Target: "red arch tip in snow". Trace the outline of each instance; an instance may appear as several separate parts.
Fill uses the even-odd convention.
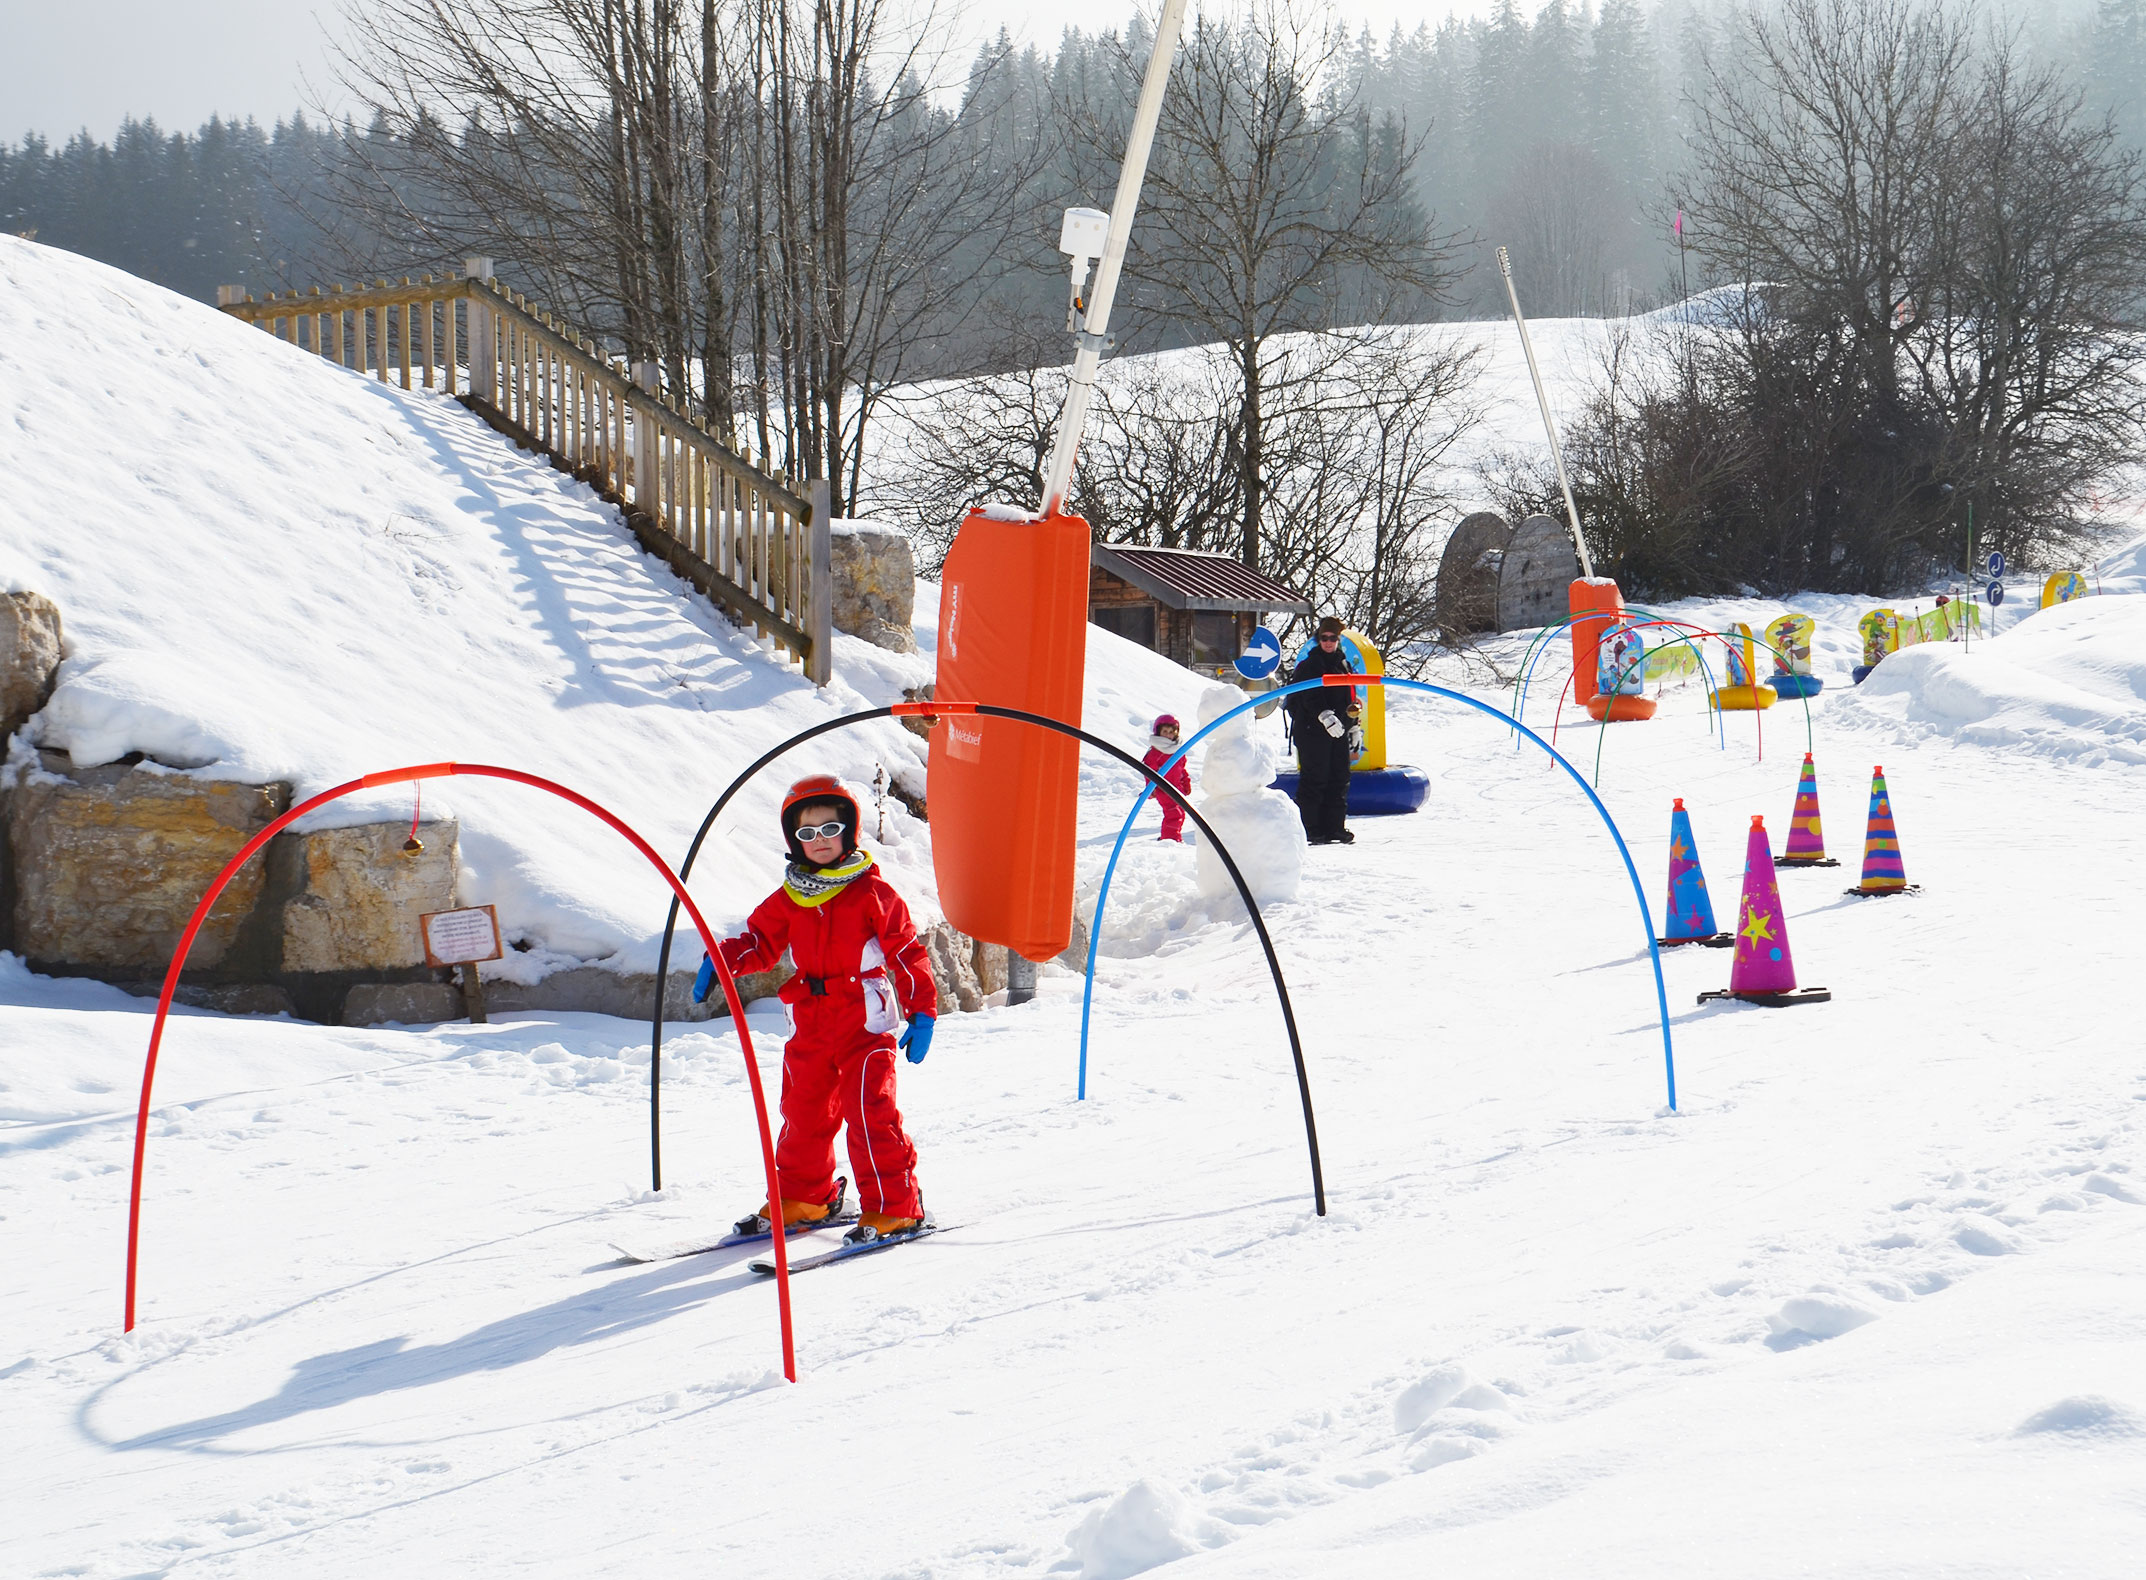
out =
[[[738,1033],[756,1115],[770,1203],[782,1200],[764,1092],[748,1026],[733,976],[717,950],[715,936],[683,883],[655,850],[629,825],[596,802],[555,782],[511,768],[441,761],[371,773],[313,796],[264,827],[224,866],[199,901],[177,945],[164,980],[147,1053],[136,1125],[127,1243],[124,1330],[130,1332],[136,1323],[138,1248],[147,1128],[159,1048],[182,967],[214,902],[236,873],[275,835],[308,813],[356,791],[386,785],[457,775],[496,778],[539,788],[584,809],[625,838],[663,877],[690,916],[716,969]],[[785,1236],[773,1237],[784,1375],[791,1381],[797,1380]]]

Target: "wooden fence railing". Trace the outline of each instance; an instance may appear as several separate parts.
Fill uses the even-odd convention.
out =
[[[489,260],[472,259],[464,276],[250,298],[241,287],[220,288],[219,307],[307,351],[404,388],[438,388],[466,403],[495,427],[583,479],[622,510],[640,541],[731,615],[794,654],[815,684],[826,685],[831,675],[832,580],[829,493],[824,481],[810,484],[805,498],[740,455],[652,389],[582,335],[491,279]]]

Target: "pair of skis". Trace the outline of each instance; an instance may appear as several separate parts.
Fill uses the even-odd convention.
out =
[[[648,1263],[687,1257],[742,1245],[773,1241],[773,1229],[752,1233],[729,1233],[713,1240],[701,1239],[681,1240],[664,1245],[636,1248],[612,1242],[624,1260],[634,1263]],[[798,1273],[906,1244],[937,1232],[941,1228],[928,1217],[919,1227],[858,1244],[842,1244],[829,1250],[789,1261],[789,1272]],[[858,1222],[856,1214],[850,1213],[788,1227],[785,1238],[823,1229],[845,1228]],[[778,1270],[772,1258],[757,1258],[748,1264],[753,1273],[772,1276]]]

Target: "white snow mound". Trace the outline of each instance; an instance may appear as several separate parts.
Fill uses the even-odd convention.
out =
[[[1850,710],[1902,725],[1913,735],[1935,735],[1984,746],[2006,746],[2080,763],[2146,764],[2146,597],[2102,596],[2044,610],[1996,639],[1970,646],[1931,643],[1888,656],[1853,694]]]
[[[1091,1511],[1068,1537],[1068,1549],[1078,1565],[1078,1580],[1124,1580],[1226,1541],[1216,1522],[1198,1516],[1187,1498],[1166,1484],[1143,1477],[1107,1506]]]

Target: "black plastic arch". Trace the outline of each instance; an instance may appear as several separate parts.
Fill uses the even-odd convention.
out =
[[[1034,725],[1078,740],[1099,749],[1143,776],[1156,792],[1166,795],[1186,813],[1223,862],[1257,933],[1274,982],[1291,1049],[1305,1127],[1317,1216],[1326,1214],[1323,1173],[1307,1073],[1299,1032],[1278,956],[1250,888],[1223,841],[1189,799],[1155,771],[1114,744],[1064,722],[1024,710],[979,703],[916,702],[862,711],[817,724],[779,743],[739,773],[709,809],[677,871],[681,881],[689,878],[700,850],[719,815],[742,787],[763,769],[800,744],[840,728],[889,717],[930,717],[957,713],[1009,719]],[[680,902],[672,896],[659,956],[651,1029],[651,1164],[653,1189],[661,1190],[660,1068],[665,995],[671,951]]]

